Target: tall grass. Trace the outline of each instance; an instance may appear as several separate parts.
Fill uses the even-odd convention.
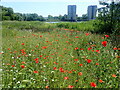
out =
[[[119,57],[117,53],[118,53],[119,48],[116,48],[112,46],[108,38],[111,38],[103,35],[99,35],[90,33],[84,33],[80,31],[78,31],[74,32],[73,30],[65,29],[57,29],[59,28],[50,29],[49,32],[32,32],[21,30],[18,29],[21,27],[21,22],[17,22],[19,26],[12,27],[14,26],[13,22],[10,22],[10,23],[6,25],[4,24],[9,22],[3,22],[3,33],[2,31],[3,37],[2,53],[3,58],[2,62],[3,68],[2,66],[3,74],[2,76],[3,80],[3,88],[118,88],[119,81],[118,62]],[[26,27],[28,27],[31,22],[27,22]],[[107,43],[102,44],[103,41],[107,41]],[[5,28],[7,27],[5,26],[9,27],[11,28]]]
[[[52,28],[55,28],[55,25],[43,22],[35,21],[6,21],[4,22],[3,23],[3,27],[10,29],[22,30],[26,30],[36,32],[41,32],[39,31],[44,32],[54,29]]]
[[[52,24],[50,23],[41,22],[37,21],[11,21],[13,22],[9,21],[5,21],[4,23],[3,21],[3,26],[9,29],[15,29],[19,30],[17,29],[22,30],[31,30],[35,32],[44,31],[51,30],[55,28],[59,28],[72,29],[79,31],[89,31],[89,32],[94,30],[93,27],[93,21],[83,22],[67,22],[53,23]]]
[[[80,31],[89,31],[90,32],[94,30],[93,23],[93,21],[89,21],[85,22],[71,22],[73,23],[69,22],[57,23],[56,26],[60,28],[72,29]]]

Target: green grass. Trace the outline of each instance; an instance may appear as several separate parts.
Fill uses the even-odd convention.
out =
[[[58,28],[73,29],[79,31],[93,31],[94,30],[93,27],[93,22],[95,21],[82,22],[76,23],[78,22],[72,22],[74,23],[67,22],[53,23],[52,24],[43,22],[35,21],[4,21],[3,24],[3,26],[9,29],[15,29],[19,30],[17,29],[22,30],[31,30],[35,32],[38,32],[43,31],[43,32],[54,29],[54,28]]]
[[[95,21],[89,21],[85,22],[78,22],[80,23],[76,22],[73,23],[69,22],[57,23],[56,26],[60,28],[72,29],[80,31],[93,31],[94,30],[93,26],[93,22]]]
[[[17,22],[19,26],[12,26],[14,22],[3,22],[2,39],[3,43],[2,48],[3,53],[1,53],[3,57],[2,66],[3,71],[2,78],[3,88],[48,88],[45,86],[49,86],[49,88],[70,88],[70,84],[72,88],[118,88],[119,77],[118,66],[118,53],[117,55],[118,50],[113,50],[114,47],[111,44],[109,39],[103,35],[100,35],[78,31],[71,31],[67,29],[61,29],[55,28],[47,30],[44,33],[41,28],[39,28],[38,22],[33,22],[38,24],[30,25],[36,28],[37,26],[40,32],[34,32],[26,31],[19,29],[23,26],[21,26],[22,22]],[[105,48],[101,43],[104,41],[108,42]],[[94,82],[96,87],[92,87],[89,83]],[[27,22],[27,23],[25,27],[29,27],[29,23],[34,23],[32,22]],[[21,64],[25,66],[25,68],[21,68]],[[87,60],[91,60],[90,64],[89,62],[88,64]],[[82,74],[80,75],[77,73],[81,72]],[[6,26],[5,23],[9,23]],[[102,79],[102,82],[98,81]],[[64,79],[66,77],[69,79]],[[36,73],[33,72],[36,71]]]
[[[36,32],[45,32],[50,30],[56,27],[55,26],[54,24],[44,23],[46,22],[32,21],[4,21],[2,24],[4,28],[11,29],[20,30],[24,30]]]

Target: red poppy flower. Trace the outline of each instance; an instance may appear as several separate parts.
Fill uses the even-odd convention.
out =
[[[91,51],[94,52],[94,50]]]
[[[64,80],[70,79],[68,77],[64,77]]]
[[[39,36],[42,37],[42,36],[43,35]]]
[[[64,69],[63,68],[59,68],[60,73],[61,72],[64,72]]]
[[[36,61],[36,63],[39,63],[39,61]]]
[[[24,49],[19,50],[23,52],[26,50]]]
[[[68,88],[73,88],[75,86],[69,85],[68,84]]]
[[[109,35],[105,35],[105,37],[111,37]]]
[[[80,59],[74,59],[74,61],[78,61]]]
[[[68,43],[68,41],[65,42]]]
[[[37,61],[40,59],[37,58],[33,60]]]
[[[54,67],[53,69],[56,70],[58,68]]]
[[[68,73],[72,73],[72,71],[68,71]]]
[[[47,47],[48,46],[43,46],[42,49],[46,49]]]
[[[100,50],[96,50],[97,53],[100,53]]]
[[[8,62],[7,65],[10,65]]]
[[[55,62],[53,63],[57,65],[59,63]]]
[[[33,71],[34,73],[38,73],[38,71]]]
[[[47,88],[49,88],[49,86],[44,87]]]
[[[99,65],[99,63],[96,63],[96,65]]]
[[[103,83],[103,80],[99,80],[100,83]]]
[[[101,38],[104,39],[104,37]]]
[[[34,46],[37,47],[38,47],[38,45]]]
[[[25,64],[25,62],[20,62],[23,64]]]
[[[79,72],[78,75],[82,76],[82,72]]]
[[[70,30],[68,29],[63,29],[66,30]]]
[[[15,67],[15,65],[12,65],[12,67]]]
[[[75,38],[79,38],[77,35]]]
[[[44,59],[47,59],[45,56]]]
[[[92,83],[91,81],[90,86],[95,87],[96,87],[96,85],[93,81]]]
[[[93,60],[88,59],[87,58],[87,62],[89,63]]]
[[[22,68],[25,68],[25,66],[23,65],[19,66]]]
[[[85,50],[82,48],[80,48],[80,50]]]
[[[21,45],[25,45],[23,42]]]
[[[112,74],[112,77],[118,77],[114,74]]]
[[[80,48],[76,47],[75,50],[79,49]]]
[[[107,44],[107,41],[103,41],[102,44],[105,48]]]
[[[117,50],[117,48],[112,48],[115,50]]]
[[[85,33],[86,36],[90,35],[90,33]]]
[[[93,48],[88,48],[88,50],[91,50]]]
[[[21,52],[23,56],[24,54],[25,56],[26,52]]]
[[[83,64],[79,64],[79,66],[83,66]]]
[[[41,57],[42,57],[42,55],[38,56]]]
[[[66,64],[66,62],[63,63]]]
[[[78,82],[78,80],[75,80],[75,82]]]
[[[10,48],[7,49],[10,50]]]

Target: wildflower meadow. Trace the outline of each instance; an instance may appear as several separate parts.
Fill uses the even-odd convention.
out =
[[[20,30],[19,27],[16,30],[15,27],[11,27],[9,26],[11,22],[9,22],[9,25],[3,25],[2,36],[2,50],[0,53],[2,56],[2,68],[0,68],[2,71],[2,87],[5,88],[118,88],[119,86],[119,66],[118,66],[120,55],[119,57],[118,52],[120,49],[116,46],[112,46],[110,39],[113,36],[106,34],[94,34],[89,32],[79,31],[73,29],[59,28],[48,28],[49,30],[46,29],[45,32],[37,31],[39,32],[34,32],[27,29],[25,30]],[[24,25],[21,26],[24,28]]]

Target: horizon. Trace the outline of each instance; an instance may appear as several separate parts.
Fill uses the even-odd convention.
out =
[[[30,1],[26,0],[25,2],[18,2],[20,1],[24,1],[22,0],[17,0],[19,1],[11,0],[12,1],[8,0],[10,1],[6,0],[2,0],[1,5],[5,7],[11,7],[13,9],[14,13],[20,13],[24,14],[31,13],[35,13],[39,15],[42,15],[44,17],[48,17],[48,15],[57,16],[67,14],[68,5],[76,5],[76,10],[77,10],[76,14],[79,16],[82,16],[83,14],[87,14],[87,9],[89,5],[97,5],[98,9],[99,7],[100,9],[101,5],[99,5],[99,0],[95,1],[97,0],[86,0],[82,1],[76,0],[73,1],[69,0],[64,1],[62,0],[61,1],[59,0],[55,1],[57,0],[48,0],[40,1],[42,0],[37,1],[39,0],[34,0],[34,3],[33,0],[28,0]]]

